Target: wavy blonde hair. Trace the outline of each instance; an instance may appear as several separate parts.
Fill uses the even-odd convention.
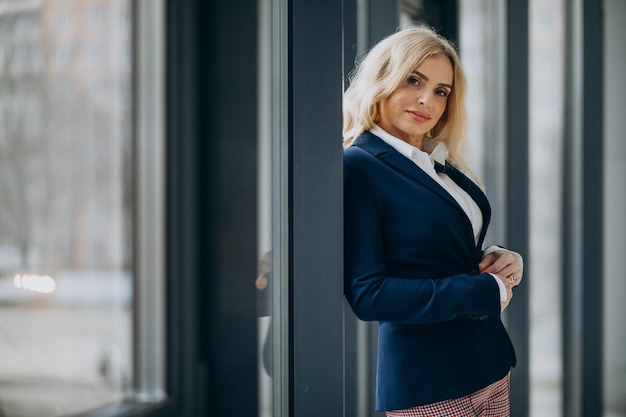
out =
[[[377,121],[380,101],[388,97],[405,82],[411,73],[427,59],[436,55],[442,55],[449,58],[453,68],[453,87],[447,101],[446,109],[438,122],[423,139],[423,150],[429,152],[441,141],[446,145],[449,153],[447,160],[460,169],[471,174],[480,185],[480,180],[467,164],[465,159],[469,150],[469,146],[466,136],[467,117],[465,107],[466,79],[457,54],[451,43],[432,30],[424,27],[412,27],[402,29],[382,40],[366,54],[349,77],[349,86],[343,96],[343,144],[346,149],[364,132],[372,128]]]

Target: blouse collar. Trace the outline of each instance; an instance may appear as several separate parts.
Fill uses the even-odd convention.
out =
[[[422,161],[429,160],[433,166],[435,161],[443,165],[445,165],[448,155],[448,151],[446,146],[443,142],[439,142],[435,147],[430,154],[421,150],[414,146],[390,134],[377,125],[376,125],[368,131],[380,138],[404,156],[412,160],[418,160]]]

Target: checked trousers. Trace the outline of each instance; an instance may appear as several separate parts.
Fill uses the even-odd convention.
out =
[[[498,417],[506,417],[510,416],[510,377],[507,373],[507,376],[480,390],[468,395],[459,398],[447,400],[425,405],[413,407],[407,409],[387,411],[386,417]]]

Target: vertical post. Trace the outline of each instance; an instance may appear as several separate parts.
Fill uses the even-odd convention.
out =
[[[567,416],[580,417],[591,415],[602,415],[602,370],[603,328],[602,300],[603,278],[603,106],[603,27],[602,2],[590,0],[577,0],[566,3],[567,22],[566,27],[566,75],[564,159],[563,252],[563,367],[564,371],[563,414]]]
[[[622,221],[626,208],[626,188],[623,184],[623,180],[626,176],[626,143],[623,139],[623,133],[626,129],[626,120],[623,116],[623,110],[626,106],[626,83],[622,82],[623,78],[623,70],[626,66],[626,55],[622,54],[623,42],[626,37],[626,2],[619,0],[604,0],[605,29],[604,48],[605,54],[604,61],[604,145],[604,228],[605,232],[603,254],[604,262],[604,337],[604,378],[604,415],[609,414],[612,410],[626,410],[626,358],[624,351],[624,340],[626,340],[626,327],[623,323],[623,319],[626,315],[626,304],[622,301],[626,290],[626,282],[623,278],[623,272],[626,268],[626,257],[623,256],[626,245],[626,224]]]
[[[165,287],[165,220],[164,196],[165,190],[164,110],[165,105],[164,76],[164,5],[162,1],[142,1],[133,2],[134,73],[134,124],[135,134],[134,165],[136,182],[134,196],[135,240],[134,333],[134,358],[135,390],[140,398],[153,401],[165,398]]]
[[[257,331],[255,278],[257,273],[256,224],[257,213],[256,194],[257,177],[256,160],[257,123],[256,88],[257,29],[256,0],[214,3],[199,0],[183,2],[168,0],[165,16],[168,34],[166,47],[167,114],[167,288],[168,316],[167,347],[168,363],[167,374],[168,390],[176,407],[176,415],[183,417],[216,415],[257,416]]]
[[[584,192],[583,217],[584,249],[581,255],[584,260],[583,301],[584,318],[583,359],[583,378],[584,384],[581,397],[585,400],[582,407],[583,416],[602,415],[603,405],[603,313],[603,221],[604,217],[603,196],[604,183],[603,172],[604,140],[603,130],[603,82],[604,78],[603,53],[603,2],[591,0],[583,0],[583,49],[584,53],[583,70],[583,111],[581,117],[583,121],[583,188]]]
[[[181,2],[167,0],[165,13],[166,41],[166,154],[166,285],[167,321],[166,340],[167,364],[166,375],[168,396],[173,403],[178,415],[186,417],[194,415],[202,396],[198,391],[197,350],[198,333],[196,329],[197,317],[197,306],[193,295],[196,291],[196,246],[197,214],[195,202],[196,170],[194,155],[196,154],[195,141],[196,135],[195,88],[196,66],[195,51],[196,39],[195,22],[196,6],[194,2]],[[187,45],[183,49],[178,45]]]
[[[200,363],[205,369],[206,380],[202,380],[206,405],[197,415],[209,415],[258,416],[258,370],[256,288],[254,284],[258,269],[257,232],[257,121],[258,21],[256,0],[242,0],[235,2],[209,2],[197,0],[197,14],[198,40],[197,49],[198,67],[196,108],[198,124],[196,163],[198,170],[197,196],[199,228],[197,232],[198,292],[195,296],[201,310],[198,326]]]
[[[361,360],[364,347],[359,338],[364,323],[360,323],[351,310],[349,303],[344,302],[344,342],[345,346],[344,359],[345,376],[344,395],[345,412],[343,417],[366,417],[365,407],[369,406],[369,402],[363,400],[363,393],[369,390],[368,380],[363,380],[361,373],[364,365]],[[349,86],[349,75],[354,68],[357,57],[362,53],[362,45],[367,42],[366,33],[363,23],[365,17],[363,12],[368,8],[362,4],[368,0],[344,0],[342,14],[343,36],[343,72],[344,80],[343,91]],[[369,367],[368,363],[365,368]]]
[[[342,267],[343,237],[342,156],[341,133],[342,63],[342,3],[334,0],[291,0],[291,19],[290,72],[292,76],[290,85],[291,129],[291,261],[291,364],[292,370],[291,415],[295,417],[342,416],[344,411],[343,279]]]
[[[368,5],[367,14],[368,19],[367,23],[368,25],[366,29],[367,31],[369,43],[368,48],[374,45],[384,38],[394,33],[398,26],[399,20],[398,1],[380,0],[367,0]]]
[[[529,156],[529,119],[528,30],[529,6],[527,1],[508,2],[506,8],[506,92],[506,154],[505,158],[506,194],[506,240],[508,246],[521,254],[525,260],[525,268],[527,272],[531,261],[528,257],[529,251],[529,182],[528,178]],[[511,381],[511,417],[527,417],[529,408],[529,309],[528,290],[529,280],[527,279],[515,290],[515,300],[508,309],[506,318],[512,341],[516,350],[518,365],[512,372]]]

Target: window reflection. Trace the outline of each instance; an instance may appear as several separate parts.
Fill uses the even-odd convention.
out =
[[[132,280],[130,188],[130,111],[127,97],[130,86],[129,61],[123,59],[130,45],[129,21],[125,19],[129,6],[126,0],[106,0],[28,1],[0,0],[0,189],[0,373],[0,415],[33,417],[66,415],[94,408],[120,400],[128,389],[131,381],[131,312]],[[103,24],[87,24],[101,19]]]
[[[289,406],[287,356],[287,324],[288,294],[287,288],[288,266],[288,172],[287,81],[287,0],[259,0],[259,14],[258,119],[258,247],[259,255],[258,272],[255,281],[257,292],[259,417],[276,417],[288,415]]]

